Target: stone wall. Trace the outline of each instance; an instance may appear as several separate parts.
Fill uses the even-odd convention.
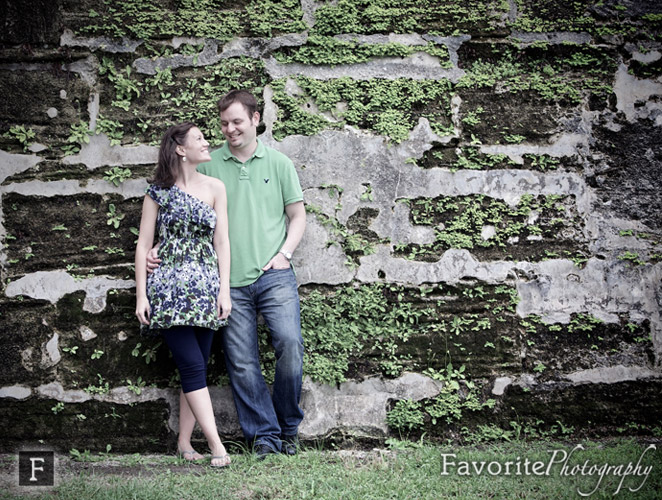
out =
[[[3,4],[0,59],[0,220],[2,288],[0,334],[0,447],[7,451],[38,440],[60,449],[136,451],[172,449],[177,425],[177,375],[165,345],[139,336],[134,310],[133,255],[143,193],[154,166],[159,137],[170,124],[187,119],[198,123],[214,147],[222,143],[215,101],[231,87],[247,88],[258,95],[262,109],[261,140],[292,157],[304,190],[309,227],[294,260],[300,286],[306,352],[302,439],[360,440],[421,436],[470,442],[517,437],[657,434],[661,432],[662,276],[662,5],[653,1],[474,0],[470,1],[300,0],[268,1],[176,0],[18,0]],[[209,377],[219,428],[225,439],[240,435],[219,347],[215,344]],[[266,378],[274,374],[266,327],[260,330]]]

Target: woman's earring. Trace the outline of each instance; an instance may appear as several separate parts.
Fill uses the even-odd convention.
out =
[[[183,163],[184,162],[188,161],[187,160],[187,159],[184,155],[182,158]]]

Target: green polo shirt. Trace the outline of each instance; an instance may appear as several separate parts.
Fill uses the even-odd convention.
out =
[[[303,194],[293,162],[285,155],[265,145],[258,138],[258,146],[250,159],[243,164],[231,153],[227,143],[211,153],[212,160],[197,167],[201,173],[218,178],[225,184],[227,196],[228,224],[231,254],[230,287],[246,286],[256,281],[263,272],[262,268],[280,250],[286,239],[286,217],[285,206],[303,200]]]

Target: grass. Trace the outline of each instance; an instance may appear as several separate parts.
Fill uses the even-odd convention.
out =
[[[243,499],[438,499],[442,498],[479,499],[561,499],[582,498],[578,491],[596,498],[657,499],[662,493],[662,447],[627,439],[607,442],[564,443],[543,441],[504,443],[478,447],[436,446],[431,444],[391,441],[391,449],[366,451],[327,451],[307,447],[296,457],[272,456],[261,462],[249,454],[235,454],[230,468],[217,470],[205,465],[192,465],[175,458],[104,454],[102,461],[96,456],[58,476],[58,486],[48,493],[31,494],[28,498],[83,499],[193,499],[220,498]],[[0,499],[26,498],[23,492],[5,488]],[[633,469],[640,461],[640,474],[621,478],[629,463]],[[545,462],[540,471],[550,474],[532,474],[534,462]],[[61,456],[60,467],[66,468],[74,462]],[[644,467],[651,467],[645,483],[634,493],[644,480]],[[559,450],[554,465],[548,466],[555,450]],[[562,460],[564,452],[569,454],[565,470]],[[475,472],[482,462],[486,463],[480,473]],[[506,475],[506,462],[512,462]],[[579,443],[583,448],[572,452]]]

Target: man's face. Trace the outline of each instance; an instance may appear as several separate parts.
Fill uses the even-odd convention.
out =
[[[222,131],[232,151],[239,151],[245,148],[249,148],[254,146],[257,134],[256,130],[259,123],[259,113],[255,112],[251,117],[241,102],[235,102],[220,114]]]

